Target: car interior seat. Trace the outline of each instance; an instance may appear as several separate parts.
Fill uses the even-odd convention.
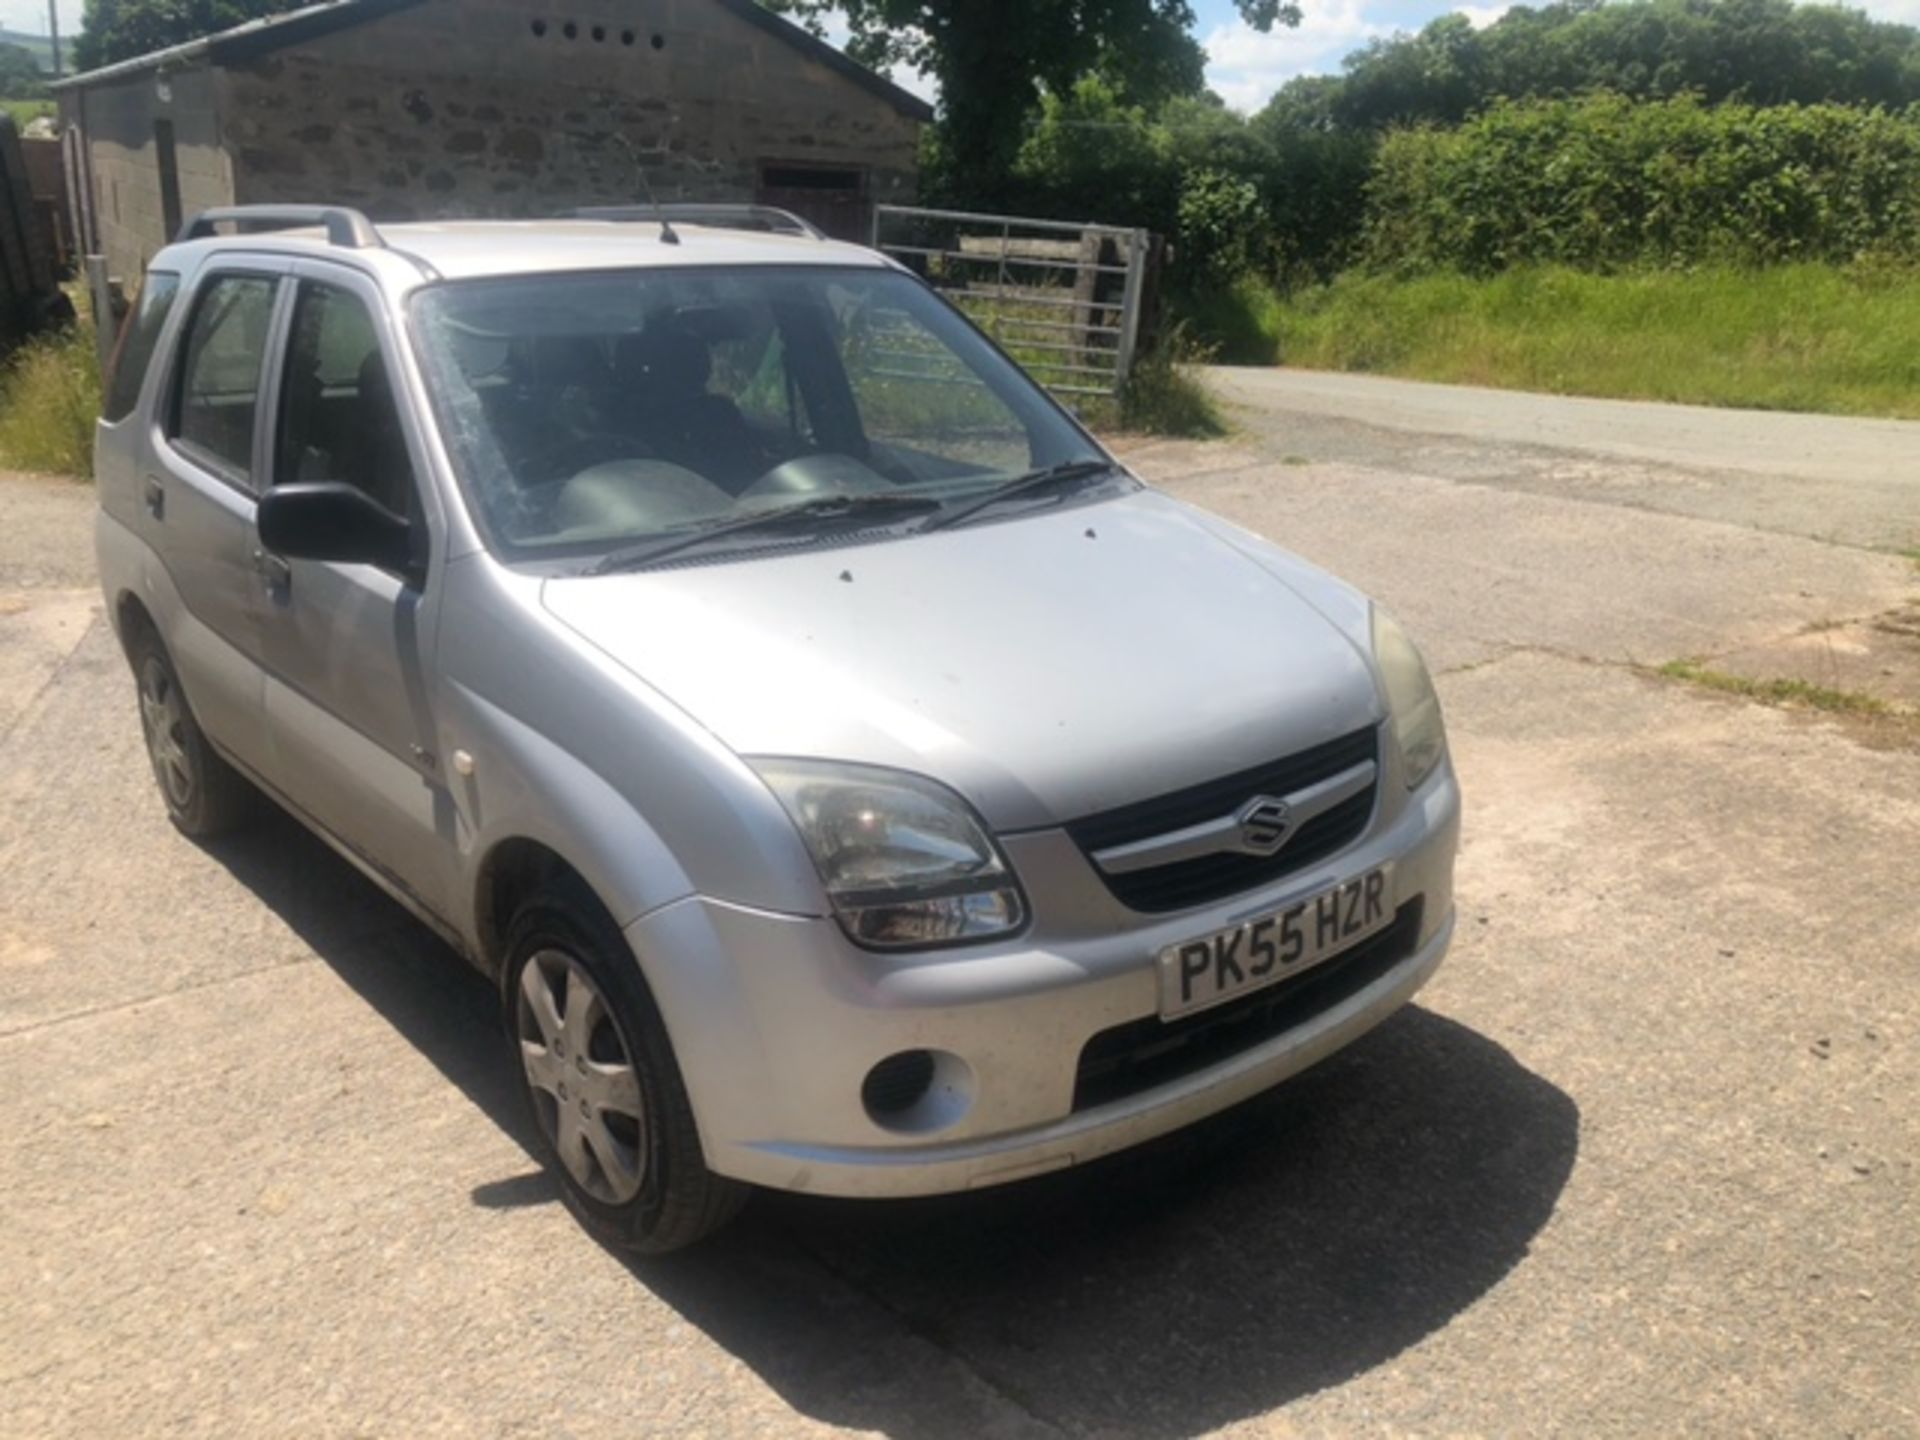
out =
[[[659,457],[689,468],[736,496],[759,477],[767,460],[748,423],[731,399],[708,390],[713,362],[708,342],[669,319],[657,319],[641,334],[624,337],[614,344],[613,369],[617,387],[636,433]]]

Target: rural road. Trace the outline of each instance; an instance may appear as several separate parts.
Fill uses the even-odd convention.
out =
[[[958,1200],[872,1207],[767,1196],[709,1250],[628,1266],[585,1238],[528,1155],[484,984],[290,821],[206,851],[172,834],[144,767],[128,678],[90,590],[85,489],[0,476],[0,1276],[0,1435],[619,1436],[667,1433],[967,1437],[1387,1434],[1920,1434],[1920,902],[1920,755],[1912,735],[1767,708],[1652,677],[1642,668],[1681,656],[1751,653],[1896,610],[1919,591],[1920,457],[1916,431],[1827,421],[1804,462],[1766,444],[1712,446],[1660,408],[1484,399],[1480,392],[1224,373],[1238,431],[1224,442],[1130,445],[1141,472],[1363,584],[1406,621],[1435,660],[1468,801],[1457,950],[1416,1005],[1351,1051],[1217,1124],[1078,1173]],[[1779,417],[1712,416],[1725,437]]]
[[[1359,449],[1377,463],[1389,453],[1382,440],[1397,440],[1399,454],[1417,453],[1445,474],[1482,467],[1490,452],[1547,461],[1546,491],[1885,548],[1913,546],[1920,531],[1920,422],[1730,410],[1536,394],[1311,371],[1221,368],[1210,371],[1210,382],[1259,432],[1273,438],[1313,436],[1337,452],[1339,431],[1359,429]]]
[[[1903,475],[1913,481],[1920,422],[1767,412],[1552,395],[1338,373],[1269,368],[1216,368],[1209,372],[1210,383],[1228,402],[1274,415],[1293,414],[1360,421],[1398,431],[1490,442],[1560,446],[1618,457],[1695,468],[1722,468],[1807,482],[1871,483]]]

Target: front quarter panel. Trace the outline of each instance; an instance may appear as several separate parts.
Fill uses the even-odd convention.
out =
[[[538,582],[477,554],[449,565],[441,647],[440,748],[447,762],[468,893],[476,895],[486,857],[503,841],[522,838],[545,844],[578,869],[621,925],[695,892],[762,910],[817,916],[826,908],[820,882],[790,821],[758,777],[722,744],[656,693],[543,611]]]

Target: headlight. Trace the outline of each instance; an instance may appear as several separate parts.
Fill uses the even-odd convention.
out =
[[[1408,787],[1415,788],[1431,775],[1445,753],[1446,737],[1439,702],[1427,669],[1416,647],[1397,623],[1376,607],[1373,613],[1374,652],[1395,732],[1403,758]]]
[[[795,823],[821,875],[842,926],[857,943],[879,949],[924,948],[986,939],[1019,929],[1026,921],[1026,907],[1016,880],[992,838],[964,800],[938,783],[906,773],[871,767],[782,759],[751,761]]]

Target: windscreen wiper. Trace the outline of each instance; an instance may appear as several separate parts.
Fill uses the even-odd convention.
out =
[[[1119,469],[1115,462],[1105,459],[1083,459],[1043,468],[1001,483],[985,494],[956,508],[944,510],[920,527],[921,534],[953,527],[998,504],[1050,488],[1080,482]]]
[[[883,494],[865,494],[849,496],[819,497],[776,508],[710,522],[688,531],[662,536],[654,541],[615,551],[594,564],[587,574],[602,575],[636,569],[722,538],[759,531],[771,531],[844,521],[869,523],[875,520],[923,514],[941,507],[932,497]]]

